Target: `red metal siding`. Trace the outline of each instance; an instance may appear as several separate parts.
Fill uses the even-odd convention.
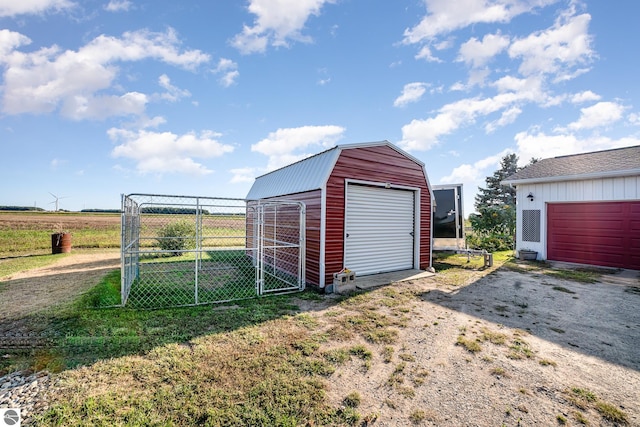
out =
[[[548,204],[547,209],[547,258],[553,260],[640,270],[640,201],[632,202],[605,202]]]
[[[326,283],[332,283],[332,273],[339,271],[343,268],[344,246],[345,186],[345,180],[350,179],[385,183],[420,188],[421,192],[420,209],[420,228],[421,232],[420,247],[420,269],[426,269],[430,264],[430,240],[431,198],[422,166],[416,163],[388,146],[377,146],[364,148],[344,149],[341,154],[332,172],[327,184],[327,214],[326,222],[325,279]]]
[[[270,198],[270,200],[281,200],[300,201],[305,203],[306,207],[306,282],[319,287],[320,282],[319,278],[320,274],[320,245],[321,193],[320,189],[307,192],[286,195]]]

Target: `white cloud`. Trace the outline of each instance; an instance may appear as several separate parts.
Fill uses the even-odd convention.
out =
[[[584,108],[582,108],[580,118],[576,121],[569,124],[568,128],[572,130],[590,129],[592,128],[606,126],[618,121],[622,118],[625,107],[614,102],[600,102],[592,106]]]
[[[508,51],[511,58],[521,58],[522,62],[519,68],[520,73],[526,76],[534,74],[560,74],[561,76],[558,81],[572,78],[579,74],[583,73],[586,69],[581,69],[576,72],[571,70],[572,67],[589,62],[594,55],[591,46],[592,39],[588,32],[588,28],[591,18],[589,14],[574,15],[576,11],[572,8],[560,15],[551,28],[533,33],[526,37],[514,41]]]
[[[68,0],[0,0],[0,17],[9,17],[24,14],[39,14],[51,11],[57,12],[74,7],[75,3]]]
[[[236,81],[239,76],[238,66],[236,62],[226,58],[220,58],[216,67],[213,71],[215,74],[222,75],[219,79],[219,83],[223,86],[228,87],[236,83]]]
[[[429,46],[423,46],[420,50],[415,56],[416,59],[423,59],[429,62],[434,62],[438,63],[443,62],[442,60],[434,56],[433,55]]]
[[[104,9],[111,12],[114,12],[129,11],[133,6],[132,2],[128,0],[110,0],[108,4],[106,5],[105,5]]]
[[[192,95],[188,90],[184,90],[172,85],[170,79],[166,74],[162,74],[158,80],[159,85],[167,91],[163,93],[159,96],[163,99],[171,102],[175,102],[182,98],[189,97]]]
[[[119,96],[114,95],[94,96],[89,96],[75,95],[67,97],[63,102],[60,111],[61,115],[76,120],[90,119],[97,120],[113,116],[126,116],[133,115],[135,116],[143,114],[149,98],[144,94],[137,92],[130,92]]]
[[[466,0],[462,1],[440,0],[425,0],[426,7],[428,12],[418,25],[404,31],[404,43],[413,44],[431,40],[455,30],[479,23],[506,23],[516,16],[553,3],[558,0]]]
[[[254,182],[256,176],[264,170],[257,168],[246,167],[242,168],[231,169],[230,171],[233,175],[229,183],[237,183]]]
[[[310,148],[329,148],[334,145],[342,136],[345,131],[343,127],[332,125],[326,125],[324,126],[304,126],[296,128],[281,128],[274,132],[269,133],[268,137],[251,146],[251,150],[269,156],[268,170],[272,170],[304,158],[312,154],[304,151]]]
[[[311,39],[301,33],[308,18],[312,15],[318,16],[322,7],[327,3],[333,3],[335,0],[250,0],[248,8],[249,12],[257,16],[252,26],[243,25],[243,32],[238,34],[231,40],[231,44],[238,49],[241,53],[248,54],[266,51],[267,45],[288,47],[290,41],[309,42]]]
[[[596,94],[593,92],[589,90],[574,94],[571,98],[571,102],[575,104],[583,103],[586,102],[597,101],[601,99],[601,96]]]
[[[495,34],[488,34],[483,37],[482,41],[480,41],[474,37],[463,43],[460,47],[458,60],[463,62],[475,68],[483,66],[492,58],[507,48],[510,41],[508,36],[503,36],[499,33]]]
[[[477,161],[472,164],[463,164],[453,169],[450,175],[441,178],[439,183],[462,183],[466,184],[467,188],[473,188],[477,187],[479,183],[483,181],[486,176],[488,171],[492,171],[499,167],[502,158],[513,151],[509,149],[506,149],[501,152]]]
[[[548,135],[543,132],[537,131],[530,132],[529,131],[516,134],[515,138],[518,148],[517,153],[519,157],[519,164],[523,166],[528,163],[531,158],[549,158],[558,156],[582,153],[638,145],[640,145],[640,139],[633,137],[628,137],[616,139],[594,135],[586,138],[579,138],[572,134]]]
[[[60,108],[61,114],[74,119],[91,118],[104,118],[112,115],[141,114],[147,101],[147,95],[136,92],[125,93],[115,84],[119,73],[118,63],[152,59],[190,70],[209,60],[209,56],[198,50],[182,50],[175,30],[170,29],[163,33],[155,33],[144,30],[124,33],[121,38],[103,35],[97,37],[76,51],[68,50],[64,51],[57,46],[45,47],[25,53],[16,49],[29,43],[29,39],[19,34],[5,31],[0,31],[0,65],[5,68],[2,98],[2,111],[8,114],[32,113],[36,114],[53,112]],[[109,94],[108,89],[116,93]]]
[[[454,38],[449,38],[434,44],[434,47],[438,50],[444,50],[450,48],[454,46]]]
[[[223,144],[216,139],[222,135],[211,131],[203,131],[198,135],[193,132],[179,135],[169,132],[153,132],[142,130],[134,131],[116,128],[111,128],[107,133],[112,140],[121,143],[113,149],[112,154],[115,158],[122,157],[131,159],[136,162],[136,168],[138,172],[143,174],[150,173],[162,174],[167,173],[180,173],[196,175],[205,175],[214,172],[198,162],[193,159],[219,157],[234,150],[232,146]]]
[[[412,82],[414,83],[409,83],[404,86],[402,93],[398,98],[396,98],[393,105],[397,107],[405,106],[410,103],[419,101],[426,91],[427,84],[422,82]]]
[[[56,170],[61,166],[69,162],[66,160],[61,159],[57,158],[55,158],[50,161],[50,167],[52,170]]]
[[[485,126],[486,133],[488,134],[492,133],[499,128],[507,125],[513,123],[522,112],[521,108],[515,107],[511,107],[503,112],[499,119],[490,123]]]
[[[544,94],[540,93],[539,88],[530,84],[513,85],[519,90],[500,93],[492,98],[467,98],[443,106],[435,117],[424,119],[414,119],[408,124],[402,127],[402,139],[398,145],[407,150],[428,150],[439,143],[440,138],[453,132],[462,126],[472,123],[480,116],[485,116],[507,108],[512,108],[510,113],[503,117],[503,121],[507,120],[517,112],[513,107],[520,103],[539,101],[544,98]]]

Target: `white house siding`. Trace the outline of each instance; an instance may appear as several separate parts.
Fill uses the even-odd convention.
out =
[[[520,250],[525,248],[537,251],[540,259],[547,259],[546,249],[547,245],[546,239],[547,235],[546,222],[546,204],[556,202],[575,202],[640,200],[640,176],[607,178],[578,181],[567,181],[532,184],[519,184],[517,190],[517,222],[519,230],[522,223],[522,210],[540,210],[540,242],[523,241],[521,233],[517,234],[516,248]],[[531,192],[534,196],[534,200],[530,201],[527,197]]]

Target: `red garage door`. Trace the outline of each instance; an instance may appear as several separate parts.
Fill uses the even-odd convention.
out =
[[[547,259],[553,260],[640,270],[640,201],[633,202],[600,202],[547,204]]]

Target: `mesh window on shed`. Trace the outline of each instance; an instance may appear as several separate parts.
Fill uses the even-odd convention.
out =
[[[540,242],[540,218],[541,210],[522,210],[522,237],[523,241],[534,242]]]

